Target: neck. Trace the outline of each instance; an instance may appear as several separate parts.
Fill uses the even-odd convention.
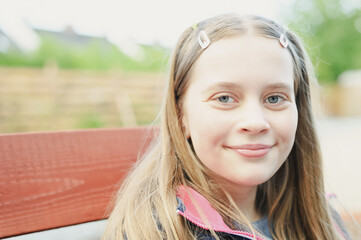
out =
[[[228,184],[224,186],[225,188],[232,197],[236,204],[245,214],[251,222],[258,220],[261,216],[260,215],[256,210],[255,205],[255,201],[257,190],[257,186],[249,186],[229,185]]]

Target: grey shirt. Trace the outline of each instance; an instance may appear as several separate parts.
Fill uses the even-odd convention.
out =
[[[272,235],[269,228],[268,224],[268,220],[267,216],[265,216],[260,219],[252,223],[252,226],[258,231],[262,234],[265,239],[266,240],[273,240]]]

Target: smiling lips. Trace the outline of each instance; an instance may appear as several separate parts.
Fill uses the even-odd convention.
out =
[[[229,146],[227,147],[233,150],[239,154],[245,157],[253,158],[257,158],[265,156],[271,149],[274,145],[255,144],[245,144],[247,145],[233,146]]]

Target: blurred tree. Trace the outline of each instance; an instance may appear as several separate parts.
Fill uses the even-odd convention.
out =
[[[301,1],[294,1],[291,11],[284,13],[284,17],[289,24],[289,28],[297,32],[302,37],[305,42],[317,71],[318,77],[321,82],[336,82],[339,75],[343,72],[350,69],[361,69],[361,1],[349,0],[303,0]]]
[[[42,39],[39,49],[31,53],[26,53],[17,51],[13,51],[6,53],[0,53],[0,65],[9,66],[43,67],[49,60],[54,61],[58,64],[60,68],[73,69],[94,69],[99,70],[120,69],[124,71],[156,72],[161,71],[165,71],[166,67],[165,63],[169,56],[169,49],[156,45],[138,45],[143,52],[142,58],[138,59],[135,59],[121,51],[118,47],[110,43],[106,46],[101,42],[96,39],[80,46],[79,45],[69,44],[51,36],[44,35],[40,35],[41,41]]]

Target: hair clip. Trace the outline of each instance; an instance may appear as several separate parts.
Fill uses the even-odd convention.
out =
[[[198,41],[202,49],[206,49],[209,45],[210,44],[210,40],[204,30],[201,30],[198,37]]]
[[[284,34],[281,34],[280,38],[279,39],[280,44],[285,48],[287,48],[288,44],[288,40]]]

